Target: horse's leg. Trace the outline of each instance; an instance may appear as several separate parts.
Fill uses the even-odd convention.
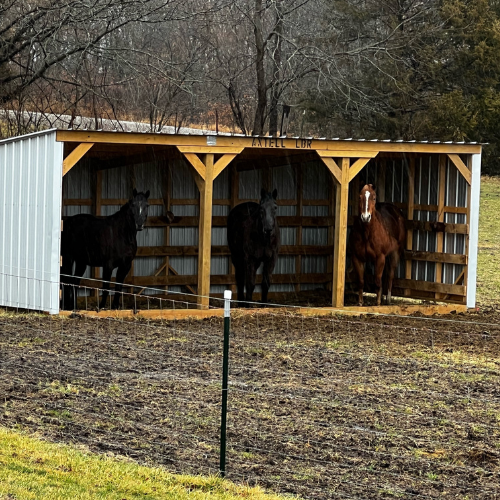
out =
[[[363,262],[358,259],[354,254],[352,257],[352,263],[357,275],[358,281],[358,305],[361,306],[363,305],[363,301],[364,279],[364,274],[365,266]]]
[[[252,302],[253,290],[254,292],[256,277],[256,272],[257,268],[253,260],[249,259],[246,263],[245,276],[246,298],[246,302]],[[252,304],[246,304],[247,307],[252,307]]]
[[[74,277],[72,278],[72,282],[75,285],[71,287],[72,291],[72,308],[76,310],[77,308],[77,301],[78,293],[77,286],[81,283],[81,278],[85,272],[86,268],[87,267],[85,263],[79,263],[77,260],[75,267]]]
[[[100,303],[99,308],[102,309],[106,307],[107,297],[108,299],[110,283],[113,269],[107,266],[103,267],[103,278],[102,294]]]
[[[62,310],[69,310],[73,309],[73,278],[72,274],[73,264],[73,260],[68,256],[63,256],[62,260],[61,273],[62,297]]]
[[[386,257],[383,274],[382,277],[382,301],[388,294],[388,290],[389,274],[388,269],[389,271],[389,256],[386,256]]]
[[[124,281],[131,268],[132,260],[126,262],[123,266],[118,267],[116,279],[115,289],[115,293],[112,305],[112,309],[117,309],[119,308],[121,289],[122,291]]]
[[[262,291],[261,297],[261,301],[263,304],[267,303],[268,297],[268,291],[270,287],[271,283],[271,276],[275,266],[277,255],[270,260],[264,262],[263,268],[262,283],[261,287]]]
[[[383,254],[378,256],[375,265],[375,283],[377,290],[377,305],[381,305],[382,287],[382,277],[385,265],[385,257]]]
[[[235,265],[235,270],[237,287],[237,291],[238,307],[244,307],[243,303],[245,299],[245,267],[243,263],[239,263],[238,265]]]
[[[395,271],[399,263],[399,256],[397,252],[393,252],[388,256],[387,261],[388,259],[387,266],[387,305],[390,305],[391,301],[392,287]]]

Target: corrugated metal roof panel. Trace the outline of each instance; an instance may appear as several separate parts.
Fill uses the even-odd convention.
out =
[[[108,119],[99,119],[100,128],[96,131],[104,131],[159,134],[166,135],[178,135],[187,136],[192,135],[216,136],[226,136],[256,138],[268,138],[273,136],[246,135],[232,132],[226,132],[188,127],[177,128],[173,126],[164,126],[159,131],[151,129],[150,123]],[[39,134],[49,133],[55,130],[95,130],[95,118],[78,116],[64,115],[23,111],[20,117],[32,122],[36,116],[36,122],[46,126],[51,130],[34,133]],[[430,143],[435,144],[484,145],[488,143],[457,141],[402,140],[354,138],[327,138],[318,136],[292,136],[291,139],[307,139],[362,142],[368,141],[372,142],[426,144]],[[19,118],[19,113],[8,110],[0,110],[0,115],[8,114],[15,118]],[[69,123],[73,123],[73,129],[68,129]],[[13,139],[6,139],[0,143],[12,140]]]

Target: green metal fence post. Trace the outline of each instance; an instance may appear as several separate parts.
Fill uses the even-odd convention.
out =
[[[227,417],[228,382],[229,349],[230,317],[230,302],[232,294],[231,290],[225,290],[224,295],[224,333],[223,356],[222,398],[221,417],[220,461],[220,473],[221,477],[225,477],[226,469],[226,439]]]

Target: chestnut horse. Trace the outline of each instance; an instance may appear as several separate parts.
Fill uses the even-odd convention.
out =
[[[400,257],[404,250],[406,238],[405,222],[401,211],[394,205],[390,203],[376,203],[376,192],[372,184],[364,185],[359,196],[359,210],[360,214],[355,220],[351,230],[348,245],[348,251],[352,259],[352,263],[358,277],[359,293],[359,305],[363,306],[364,270],[366,262],[373,262],[375,266],[375,283],[377,291],[377,305],[381,305],[382,291],[382,278],[384,273],[384,288],[387,298],[387,304],[390,304],[393,279]]]

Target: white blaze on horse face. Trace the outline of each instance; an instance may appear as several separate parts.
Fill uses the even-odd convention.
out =
[[[365,194],[365,198],[366,202],[365,206],[365,210],[361,215],[361,217],[362,221],[367,223],[370,222],[371,216],[371,215],[368,210],[369,204],[370,191],[366,190],[364,194]]]

